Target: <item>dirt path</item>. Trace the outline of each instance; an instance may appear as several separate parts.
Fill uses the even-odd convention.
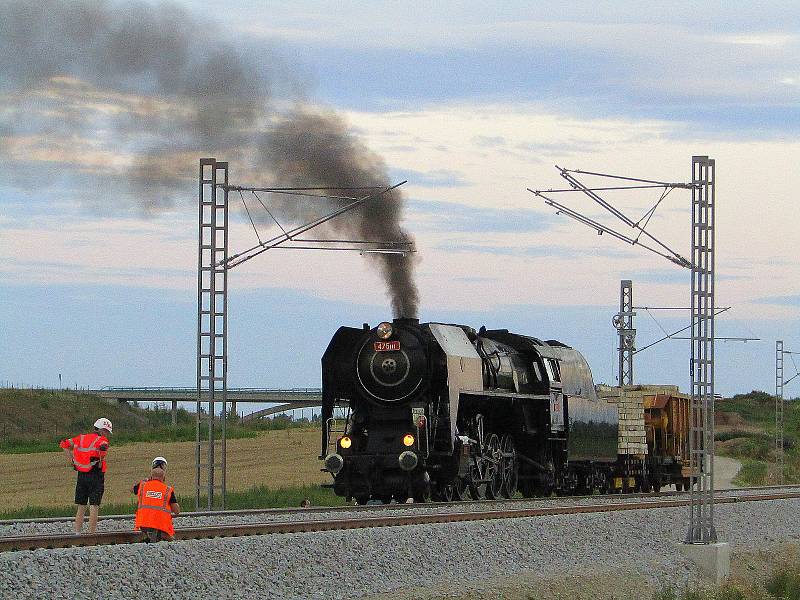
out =
[[[736,476],[741,468],[742,463],[732,458],[719,456],[715,456],[714,463],[714,469],[715,489],[729,489],[739,487],[731,482]]]

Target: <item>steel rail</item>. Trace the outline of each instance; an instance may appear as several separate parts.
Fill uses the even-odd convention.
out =
[[[185,540],[294,533],[303,533],[385,527],[448,523],[567,515],[686,507],[690,499],[675,499],[633,502],[512,509],[449,513],[431,513],[410,515],[370,516],[351,519],[337,519],[228,525],[180,528],[175,530],[175,540]],[[137,543],[144,541],[142,532],[133,531],[104,532],[87,535],[74,535],[17,536],[0,539],[0,552],[12,551]],[[733,496],[716,499],[714,503],[725,504],[792,499],[800,499],[800,493]]]
[[[623,494],[597,494],[577,496],[556,496],[489,500],[485,499],[477,500],[432,501],[421,503],[403,503],[360,505],[345,505],[302,507],[264,508],[206,511],[183,512],[173,518],[177,520],[190,517],[204,517],[208,516],[221,517],[255,515],[278,515],[335,512],[378,512],[384,510],[398,511],[425,508],[435,508],[445,506],[463,506],[476,504],[482,506],[501,506],[506,504],[582,500],[590,498],[597,500],[610,499],[659,498],[681,497],[689,492],[666,491],[662,492],[643,492]],[[715,490],[723,498],[732,493],[778,490],[800,490],[800,484],[788,484],[784,485],[756,486]],[[54,517],[0,520],[0,526],[8,526],[26,524],[72,523],[75,516]],[[133,520],[133,513],[101,516],[99,521]]]

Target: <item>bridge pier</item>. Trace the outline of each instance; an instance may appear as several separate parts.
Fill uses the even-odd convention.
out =
[[[177,400],[173,400],[172,403],[171,418],[172,416],[172,425],[173,427],[177,426],[177,414],[178,404]]]

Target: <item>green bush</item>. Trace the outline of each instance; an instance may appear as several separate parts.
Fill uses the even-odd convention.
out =
[[[766,586],[771,595],[781,600],[800,600],[800,564],[796,564],[785,565],[776,570],[769,579]]]
[[[751,600],[756,597],[750,592],[746,591],[735,585],[725,584],[715,596],[715,600]]]
[[[686,588],[679,593],[677,593],[672,587],[664,587],[654,595],[654,600],[713,600],[713,595],[705,591],[694,588]]]
[[[734,481],[737,485],[748,486],[766,485],[768,476],[768,466],[764,461],[748,460],[743,460],[741,468]]]
[[[755,438],[764,437],[764,433],[758,432],[731,430],[733,431],[719,432],[715,432],[715,441],[727,441],[732,439],[743,438]]]

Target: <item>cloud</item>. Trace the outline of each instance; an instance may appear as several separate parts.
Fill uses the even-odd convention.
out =
[[[437,201],[412,199],[409,203],[410,218],[413,222],[416,231],[432,231],[452,233],[472,233],[476,235],[489,232],[504,233],[528,233],[545,231],[553,226],[554,217],[534,210],[511,210],[499,208],[494,209]]]
[[[795,307],[800,307],[800,295],[788,295],[784,296],[773,296],[757,298],[751,301],[754,303]]]
[[[468,185],[468,182],[464,179],[463,174],[457,171],[445,169],[434,170],[425,172],[405,169],[401,170],[394,169],[390,173],[399,180],[408,180],[409,185],[419,187],[439,188],[448,187],[463,187]],[[413,147],[409,146],[400,147],[401,151],[413,151]],[[390,149],[398,150],[397,146]]]
[[[479,147],[492,148],[500,146],[504,146],[506,143],[506,139],[502,136],[493,136],[477,135],[472,138],[472,142]]]
[[[297,43],[291,35],[281,36],[301,60],[317,69],[318,94],[335,103],[363,110],[395,110],[453,101],[509,102],[538,102],[550,109],[580,117],[628,116],[691,123],[686,132],[766,138],[800,130],[800,116],[791,110],[800,102],[796,68],[800,36],[786,26],[800,18],[800,9],[788,5],[766,16],[740,9],[729,11],[727,22],[715,11],[715,20],[691,19],[653,7],[616,19],[602,16],[619,12],[611,9],[565,12],[561,21],[537,9],[499,11],[477,20],[455,10],[446,16],[425,11],[426,21],[400,32],[364,36],[363,18],[323,28],[318,21],[306,21],[307,30],[316,32]],[[342,13],[330,15],[334,22]],[[687,7],[687,15],[698,12]]]

